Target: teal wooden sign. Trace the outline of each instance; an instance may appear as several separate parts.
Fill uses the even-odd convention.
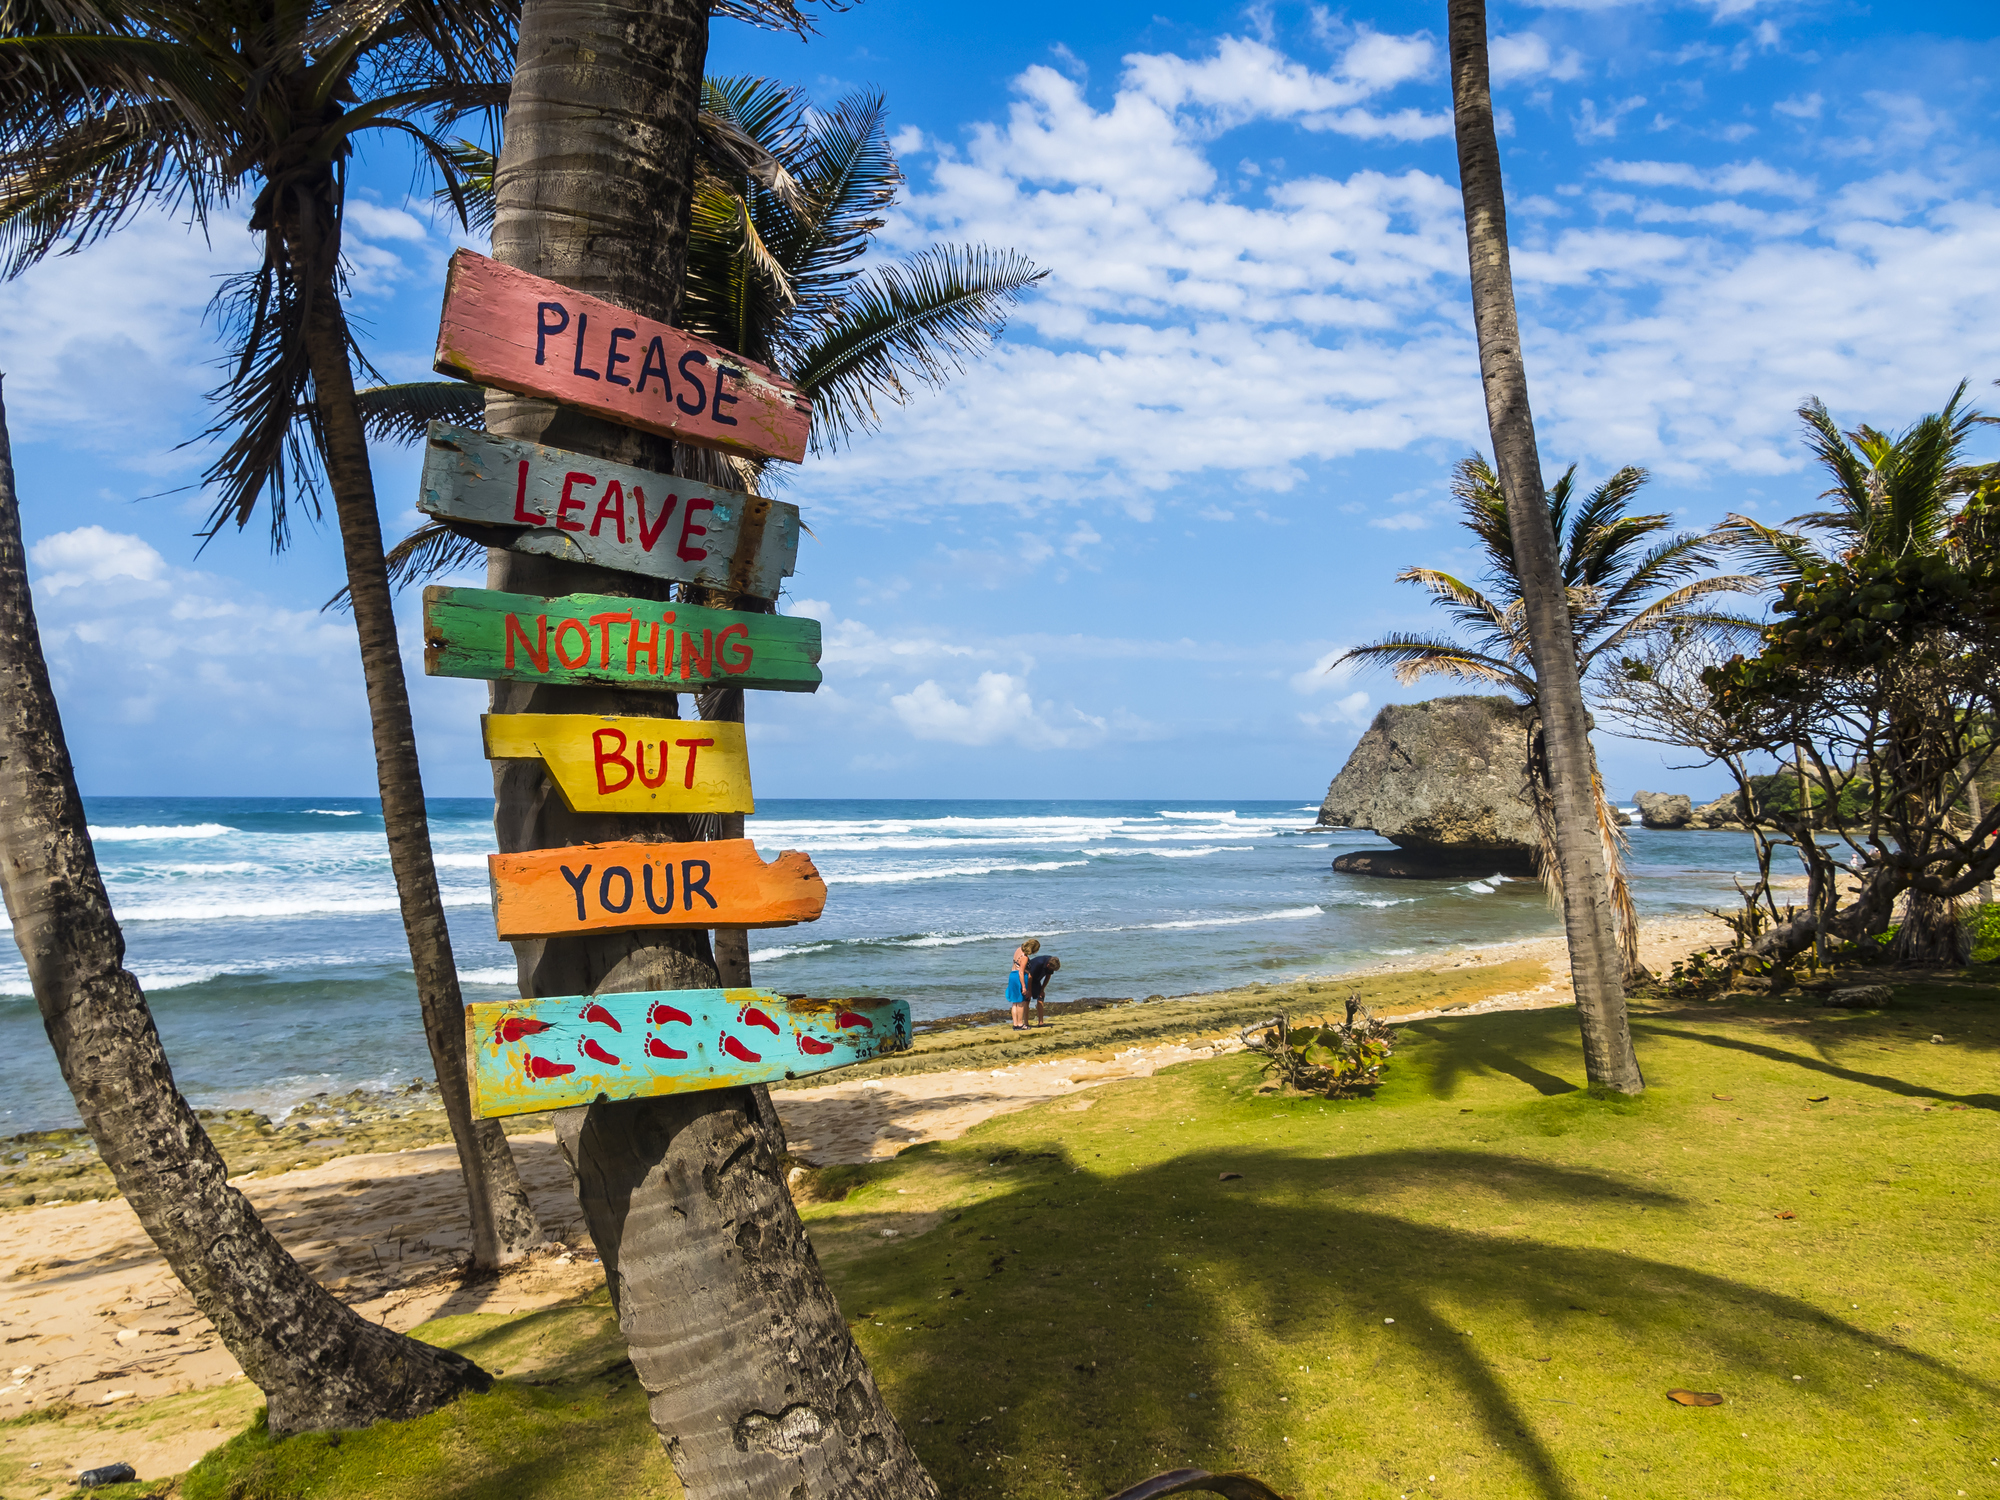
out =
[[[429,430],[417,509],[431,516],[477,528],[482,537],[498,535],[510,549],[771,599],[794,568],[801,526],[797,506],[546,446],[434,422]]]
[[[436,676],[649,689],[668,692],[696,691],[713,685],[810,693],[820,685],[821,626],[808,617],[757,614],[594,594],[545,597],[432,586],[424,592],[425,671]]]
[[[592,1103],[773,1082],[831,1070],[909,1047],[912,1032],[908,1004],[884,999],[819,1000],[742,988],[534,998],[465,1006],[466,1044],[475,1114],[490,1118]]]

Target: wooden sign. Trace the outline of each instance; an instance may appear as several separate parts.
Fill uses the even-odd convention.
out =
[[[584,932],[670,927],[770,928],[818,920],[826,903],[826,887],[808,854],[788,850],[766,865],[747,838],[692,843],[603,843],[488,856],[497,930],[503,940],[548,938]]]
[[[721,721],[578,714],[483,714],[484,751],[488,759],[542,759],[572,811],[631,813],[755,812],[742,724]]]
[[[795,567],[801,521],[796,506],[558,449],[432,422],[426,447],[418,511],[445,520],[508,530],[508,548],[773,600]]]
[[[620,1100],[772,1082],[817,1073],[907,1048],[911,1033],[907,1003],[878,999],[818,1000],[744,988],[535,998],[465,1006],[466,1044],[474,1112],[488,1118],[587,1104],[601,1098]]]
[[[428,585],[424,592],[425,670],[428,675],[681,691],[717,686],[811,692],[820,684],[821,626],[809,618],[745,613],[603,595],[533,596]]]
[[[610,421],[713,448],[798,462],[804,455],[812,417],[811,402],[772,371],[702,339],[461,248],[451,259],[434,363],[438,371],[487,386],[575,405]]]

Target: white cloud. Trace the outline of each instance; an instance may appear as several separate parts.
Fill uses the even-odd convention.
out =
[[[1758,159],[1706,169],[1685,162],[1604,160],[1593,165],[1593,172],[1610,180],[1642,186],[1681,187],[1714,193],[1776,196],[1802,200],[1811,198],[1818,192],[1816,183],[1795,173],[1768,166]]]
[[[1817,120],[1821,116],[1823,108],[1823,96],[1815,91],[1803,96],[1792,96],[1774,103],[1771,108],[1774,114],[1802,120]]]
[[[110,767],[86,765],[85,784],[122,788],[160,764],[187,759],[186,785],[212,779],[214,768],[277,756],[302,765],[366,763],[367,719],[353,624],[347,615],[288,608],[212,574],[172,565],[141,538],[92,525],[44,537],[29,549],[41,640],[73,738],[113,760]],[[135,744],[131,730],[171,731],[170,742]]]
[[[1308,667],[1292,675],[1288,682],[1294,692],[1309,696],[1325,693],[1346,685],[1356,670],[1354,663],[1341,661],[1348,648],[1341,646],[1324,652]]]
[[[1576,139],[1580,142],[1615,138],[1620,121],[1626,114],[1645,105],[1647,101],[1644,96],[1634,95],[1607,105],[1607,113],[1600,116],[1595,99],[1586,98],[1581,101],[1578,115],[1573,118]]]
[[[902,725],[918,739],[976,746],[1010,742],[1031,750],[1084,748],[1104,741],[1108,727],[1106,721],[1071,708],[1059,709],[1048,703],[1035,704],[1023,679],[1007,672],[982,672],[962,703],[929,678],[907,693],[894,696],[889,701]]]
[[[1493,86],[1502,87],[1524,80],[1546,78],[1562,81],[1571,81],[1582,73],[1582,57],[1574,48],[1565,48],[1557,55],[1543,36],[1531,32],[1508,36],[1494,36],[1489,43],[1489,62]]]
[[[1391,531],[1403,531],[1428,529],[1432,523],[1423,514],[1416,512],[1402,512],[1387,516],[1373,518],[1368,522],[1368,526]]]
[[[94,524],[43,538],[27,552],[34,572],[31,586],[44,597],[89,584],[105,584],[115,579],[150,583],[162,577],[168,569],[164,558],[149,544],[135,535],[114,533]]]

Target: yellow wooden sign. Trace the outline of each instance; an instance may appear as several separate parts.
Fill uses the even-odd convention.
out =
[[[754,812],[754,805],[743,725],[720,721],[577,714],[483,714],[484,751],[488,759],[541,759],[572,811],[627,813]]]

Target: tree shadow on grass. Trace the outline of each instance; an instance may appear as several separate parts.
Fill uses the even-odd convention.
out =
[[[1962,1094],[1912,1083],[1891,1076],[1848,1067],[1823,1058],[1818,1058],[1737,1037],[1634,1020],[1632,1027],[1635,1038],[1655,1036],[1699,1043],[1790,1065],[1823,1076],[1909,1098],[1935,1099],[1985,1110],[2000,1110],[2000,1093]]]
[[[1433,1098],[1453,1097],[1467,1078],[1495,1074],[1515,1078],[1546,1098],[1576,1092],[1580,1085],[1531,1063],[1528,1056],[1559,1051],[1558,1035],[1571,1042],[1566,1051],[1574,1055],[1575,1014],[1566,1009],[1517,1013],[1506,1018],[1506,1025],[1492,1025],[1500,1017],[1480,1017],[1481,1025],[1476,1029],[1461,1022],[1447,1026],[1432,1022],[1404,1023],[1397,1030],[1440,1044],[1427,1071],[1426,1085]]]
[[[1924,1379],[1943,1401],[1995,1398],[2000,1388],[1780,1293],[1640,1253],[1524,1239],[1527,1223],[1483,1230],[1416,1221],[1366,1204],[1388,1193],[1503,1205],[1503,1217],[1599,1216],[1606,1240],[1645,1243],[1628,1214],[1691,1212],[1680,1198],[1617,1177],[1498,1154],[1440,1149],[1315,1159],[1243,1146],[1200,1151],[1106,1179],[1057,1161],[899,1253],[846,1268],[843,1302],[869,1311],[870,1357],[923,1458],[947,1495],[1101,1495],[1168,1466],[1246,1467],[1283,1490],[1305,1493],[1299,1461],[1343,1449],[1344,1478],[1412,1488],[1450,1459],[1477,1491],[1517,1490],[1567,1500],[1638,1478],[1593,1470],[1599,1429],[1656,1442],[1657,1426],[1638,1404],[1663,1402],[1666,1389],[1726,1370],[1749,1400],[1751,1383],[1808,1376],[1818,1389],[1856,1367]],[[1437,1413],[1399,1437],[1392,1409]],[[1578,1339],[1625,1345],[1621,1354],[1573,1348]],[[1585,1423],[1590,1440],[1563,1439],[1562,1422]]]

